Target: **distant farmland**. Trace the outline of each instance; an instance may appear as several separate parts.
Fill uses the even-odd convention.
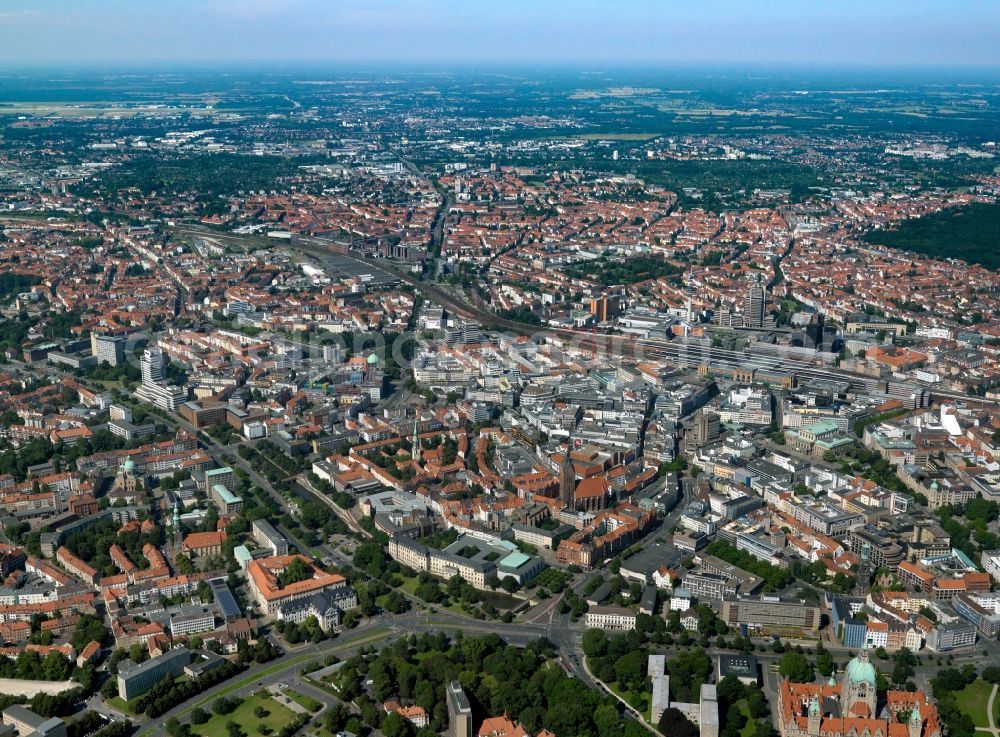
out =
[[[905,221],[892,230],[873,230],[864,237],[867,242],[905,250],[936,258],[955,258],[982,265],[992,270],[1000,269],[1000,205],[994,204],[973,203],[968,205]]]

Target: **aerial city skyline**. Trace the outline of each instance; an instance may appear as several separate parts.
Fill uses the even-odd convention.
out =
[[[0,17],[0,737],[977,737],[1000,729],[1000,16],[993,2],[682,2],[221,0],[133,3],[122,0],[6,0]]]

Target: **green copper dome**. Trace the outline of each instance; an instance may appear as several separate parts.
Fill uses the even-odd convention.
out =
[[[822,713],[819,701],[817,697],[813,696],[812,700],[809,706],[809,716],[821,716]]]
[[[130,459],[125,461],[122,465],[122,469],[125,471],[134,471],[136,466],[135,462]]]
[[[368,364],[374,364],[378,363],[378,358],[376,354],[373,353],[368,356],[367,360]]]
[[[846,671],[846,675],[849,682],[853,684],[867,683],[872,686],[876,686],[877,676],[875,668],[866,658],[856,657],[847,664]]]

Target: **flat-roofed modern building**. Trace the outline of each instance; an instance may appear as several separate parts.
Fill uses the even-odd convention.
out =
[[[203,482],[203,489],[206,493],[210,492],[214,485],[219,484],[223,486],[233,493],[236,489],[236,479],[235,474],[232,468],[227,466],[204,471]]]
[[[449,726],[448,733],[449,737],[472,737],[472,723],[473,715],[471,705],[459,681],[451,681],[446,688],[446,700],[449,718]]]
[[[622,561],[619,574],[625,579],[645,585],[651,582],[653,574],[664,566],[671,568],[676,567],[684,555],[670,545],[660,543],[655,543],[645,546],[638,552]]]
[[[649,654],[648,659],[647,672],[652,681],[651,716],[653,724],[658,724],[663,713],[669,706],[669,676],[666,672],[665,655],[661,654]]]
[[[269,548],[273,556],[283,556],[288,554],[288,541],[282,534],[277,531],[269,521],[262,519],[252,521],[252,532],[254,540],[263,547]]]
[[[699,706],[699,727],[700,737],[719,737],[721,726],[716,684],[702,684],[700,689]]]
[[[135,396],[141,400],[168,411],[174,411],[187,399],[187,393],[184,388],[159,382],[144,383],[135,390]]]
[[[544,529],[514,521],[512,528],[515,541],[524,542],[539,548],[555,549],[563,538],[568,537],[575,529],[571,525],[563,524],[551,530]]]
[[[720,600],[728,596],[735,596],[738,589],[738,581],[733,578],[712,573],[700,572],[690,572],[683,575],[683,587],[689,591],[695,598],[703,599],[704,598]]]
[[[215,628],[215,614],[211,607],[199,604],[183,604],[177,606],[169,607],[166,611],[169,618],[170,633],[172,637],[178,637],[199,632],[209,631]]]
[[[821,614],[819,608],[799,601],[782,600],[778,597],[765,596],[758,598],[746,598],[742,599],[727,597],[722,603],[720,617],[730,626],[744,626],[754,630],[767,632],[804,631],[818,631],[821,623]]]
[[[232,622],[242,617],[242,612],[236,600],[228,586],[223,579],[214,579],[209,582],[212,592],[215,605],[219,615],[226,623]]]
[[[722,654],[718,656],[717,669],[717,682],[728,676],[733,676],[746,685],[759,683],[759,672],[758,661],[752,654],[744,653],[736,654]]]
[[[194,401],[186,401],[179,406],[178,413],[193,426],[199,429],[210,426],[225,423],[227,419],[227,407],[224,403],[207,405]]]
[[[895,573],[900,563],[906,560],[906,549],[905,544],[901,544],[896,536],[888,533],[872,525],[867,525],[862,528],[852,530],[846,537],[847,546],[851,552],[860,555],[867,544],[872,569],[884,567]]]
[[[244,503],[242,498],[231,491],[222,484],[217,483],[212,485],[211,490],[211,498],[221,513],[225,515],[233,515],[238,513],[243,509]]]
[[[952,621],[937,623],[929,632],[927,636],[927,645],[930,650],[937,652],[945,652],[970,648],[974,646],[977,638],[977,627],[972,623],[955,617]]]
[[[247,570],[248,565],[254,558],[249,549],[244,545],[239,545],[234,548],[234,557],[239,565],[241,570]]]
[[[107,362],[110,366],[115,367],[122,363],[124,359],[124,354],[125,340],[122,336],[102,335],[91,333],[91,352],[98,363],[102,363]]]
[[[990,551],[982,551],[981,556],[981,563],[984,570],[996,581],[1000,581],[1000,550],[994,550]]]
[[[19,704],[13,704],[2,711],[3,724],[16,730],[19,737],[66,737],[67,733],[66,723],[61,719],[54,717],[50,718],[41,716],[26,707]]]
[[[821,533],[831,536],[838,536],[843,535],[854,529],[862,527],[865,523],[865,519],[863,515],[843,509],[821,501],[810,501],[790,504],[792,516],[798,521]]]
[[[704,571],[734,579],[737,583],[739,592],[743,596],[755,594],[764,584],[763,579],[720,558],[710,555],[703,555],[700,557],[701,567]]]
[[[983,636],[990,639],[995,639],[1000,631],[1000,615],[997,611],[1000,606],[998,606],[997,595],[989,594],[983,596],[964,592],[956,595],[951,602],[954,609],[961,617],[975,625]]]
[[[127,659],[120,663],[117,677],[118,681],[118,696],[127,701],[142,695],[168,676],[176,678],[182,674],[185,667],[191,662],[191,651],[184,647],[173,649],[157,657],[143,663],[137,664]]]

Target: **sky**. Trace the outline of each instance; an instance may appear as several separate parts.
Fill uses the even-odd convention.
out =
[[[540,64],[656,66],[713,64],[911,67],[972,66],[1000,68],[1000,0],[193,0],[0,0],[0,63],[7,65],[101,65],[211,63],[303,63],[472,64],[522,65]]]

